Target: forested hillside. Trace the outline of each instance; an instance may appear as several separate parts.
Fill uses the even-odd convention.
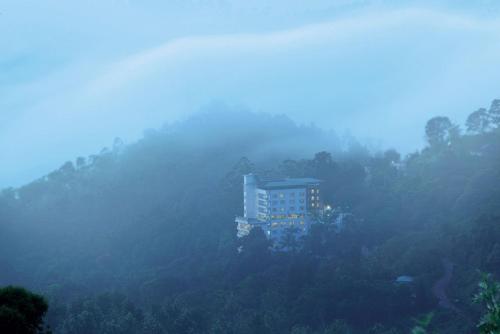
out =
[[[313,126],[298,126],[286,117],[240,111],[204,112],[181,122],[146,131],[142,140],[128,145],[117,139],[113,146],[96,155],[65,163],[61,168],[21,188],[3,190],[0,199],[0,285],[19,284],[44,294],[49,301],[48,321],[55,333],[372,333],[409,333],[416,319],[433,312],[430,328],[439,333],[474,333],[482,309],[472,301],[481,271],[500,276],[500,100],[495,100],[489,108],[474,111],[462,128],[445,117],[432,118],[422,132],[429,145],[403,158],[394,150],[372,152],[351,138],[342,138]],[[332,224],[315,224],[307,237],[290,247],[291,251],[271,251],[264,235],[256,229],[245,239],[237,239],[234,217],[242,212],[242,175],[251,172],[269,176],[312,177],[324,180],[324,200],[348,217],[341,229]],[[412,284],[395,284],[397,276],[412,276]]]

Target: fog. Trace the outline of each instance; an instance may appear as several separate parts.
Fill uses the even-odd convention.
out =
[[[109,334],[296,334],[499,333],[500,325],[500,3],[491,1],[291,0],[126,0],[38,1],[0,0],[0,333]]]
[[[314,1],[306,6],[297,1],[255,2],[251,5],[236,1],[177,2],[108,0],[104,1],[67,2],[53,1],[2,1],[0,8],[0,161],[0,187],[17,186],[37,178],[76,156],[95,153],[119,136],[129,143],[137,140],[145,129],[161,127],[164,123],[182,119],[216,101],[254,111],[287,115],[299,123],[313,123],[341,134],[349,132],[364,142],[370,141],[381,147],[393,147],[405,153],[423,147],[423,125],[431,116],[444,115],[462,123],[466,115],[498,95],[500,44],[498,5],[485,1],[472,6],[464,2],[435,2],[349,1]]]

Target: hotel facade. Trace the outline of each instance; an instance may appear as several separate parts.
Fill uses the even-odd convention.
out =
[[[267,180],[262,180],[256,175],[252,174],[244,175],[244,189],[243,193],[244,209],[243,217],[236,217],[238,237],[242,237],[248,234],[250,230],[256,227],[260,227],[265,233],[268,238],[276,240],[280,239],[287,229],[293,228],[297,236],[307,233],[311,224],[315,222],[317,216],[320,212],[322,208],[321,193],[320,186],[322,181],[312,178],[291,178]]]

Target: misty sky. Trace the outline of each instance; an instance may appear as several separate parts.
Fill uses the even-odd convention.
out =
[[[334,129],[340,134],[348,130],[362,140],[378,139],[383,147],[394,147],[405,152],[419,148],[423,143],[423,128],[427,119],[436,115],[446,115],[461,123],[467,114],[500,96],[500,5],[498,1],[423,1],[285,0],[268,1],[206,0],[64,0],[0,0],[0,188],[25,183],[42,175],[77,156],[95,153],[119,136],[129,143],[140,137],[144,129],[160,127],[164,122],[181,119],[216,100],[257,111],[288,114],[294,120]]]

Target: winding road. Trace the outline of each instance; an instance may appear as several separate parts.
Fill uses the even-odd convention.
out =
[[[446,290],[449,285],[453,275],[454,264],[446,258],[442,260],[444,271],[444,273],[442,277],[434,283],[432,290],[434,295],[439,301],[439,306],[456,312],[461,313],[460,309],[453,304],[448,297],[446,293]]]

